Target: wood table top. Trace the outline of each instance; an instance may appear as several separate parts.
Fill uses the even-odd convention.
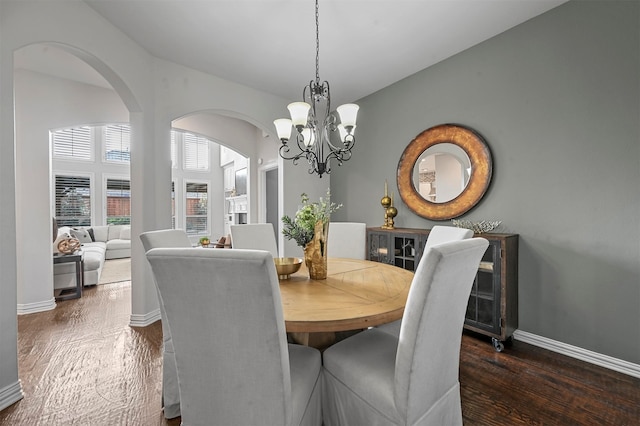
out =
[[[414,273],[391,265],[371,261],[339,258],[329,258],[327,280],[311,280],[304,263],[299,271],[285,280],[280,280],[280,285],[286,328],[287,332],[304,332],[308,333],[346,331],[366,328],[398,320],[402,316]]]

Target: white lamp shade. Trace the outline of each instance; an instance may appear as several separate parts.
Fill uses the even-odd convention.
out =
[[[337,109],[338,115],[339,113],[341,123],[346,127],[349,126],[355,126],[356,124],[357,114],[360,107],[356,104],[345,104],[338,107]]]
[[[292,121],[289,119],[277,119],[273,121],[276,128],[277,134],[279,139],[289,139],[291,134],[292,126]]]
[[[309,111],[311,107],[308,103],[304,102],[293,102],[287,106],[291,116],[292,125],[297,126],[306,126],[308,118]]]
[[[307,127],[302,130],[302,134],[305,146],[309,147],[310,146],[314,144],[315,140],[315,132],[312,132],[311,129]]]
[[[349,134],[343,124],[340,124],[336,127],[338,127],[338,129],[341,141],[344,141],[348,134]],[[355,130],[356,126],[353,126],[353,127],[350,134],[353,136],[355,134]]]

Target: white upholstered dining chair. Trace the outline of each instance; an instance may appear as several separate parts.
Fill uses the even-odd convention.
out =
[[[189,248],[160,249],[151,249],[146,255],[151,265],[164,305],[174,345],[181,402],[182,425],[320,425],[322,421],[321,404],[321,357],[318,349],[287,343],[283,311],[277,274],[271,253],[261,250],[224,250]],[[184,286],[173,285],[179,281],[188,285]]]
[[[436,245],[453,241],[457,241],[473,237],[473,231],[469,229],[450,226],[434,226],[430,229],[425,246],[425,250],[435,245]]]
[[[166,319],[166,314],[160,293],[158,292],[159,305],[160,309],[163,338],[162,393],[162,403],[165,418],[170,419],[175,418],[180,416],[180,401],[177,377],[176,364],[173,344],[170,331]],[[191,243],[188,237],[184,231],[180,229],[166,229],[164,230],[151,231],[140,234],[140,239],[143,245],[145,252],[153,248],[160,248],[191,247]],[[176,285],[182,284],[177,282]]]
[[[231,225],[230,229],[232,249],[256,249],[269,251],[274,258],[278,257],[278,250],[273,225],[270,223],[261,223],[257,224],[249,224]]]
[[[409,294],[399,337],[372,328],[350,337],[326,349],[323,354],[323,425],[462,425],[459,377],[459,356],[464,317],[468,299],[481,258],[489,245],[485,238],[474,238],[434,246],[426,251],[416,271]]]
[[[355,222],[329,222],[328,244],[328,250],[327,252],[330,257],[358,259],[363,260],[366,258],[366,224]]]
[[[435,226],[430,229],[424,249],[425,251],[431,247],[440,244],[467,239],[473,237],[473,231],[469,229],[449,226]],[[393,322],[381,325],[377,327],[381,330],[392,334],[398,336],[400,332],[401,320],[398,320]]]

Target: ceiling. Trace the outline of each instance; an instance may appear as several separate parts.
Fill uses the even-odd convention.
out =
[[[315,6],[313,0],[84,0],[88,5],[154,56],[293,100],[301,99],[303,86],[315,78]],[[359,99],[492,37],[561,4],[567,0],[319,0],[320,79],[330,81],[333,106]],[[26,51],[16,58],[16,67],[44,70],[55,74],[56,50],[42,48]],[[64,68],[70,58],[64,57],[59,64]],[[72,75],[67,69],[62,75]]]

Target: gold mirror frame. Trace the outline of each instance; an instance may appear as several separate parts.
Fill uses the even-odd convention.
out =
[[[483,196],[488,188],[492,177],[492,156],[484,138],[472,129],[457,124],[442,124],[425,130],[413,139],[405,149],[399,161],[397,171],[397,183],[400,196],[406,205],[415,213],[427,219],[436,220],[445,220],[458,217],[465,213],[475,206]],[[451,143],[461,148],[469,157],[471,165],[471,174],[467,186],[455,199],[442,203],[433,203],[423,198],[416,189],[413,180],[413,171],[420,156],[430,147],[441,143]]]

